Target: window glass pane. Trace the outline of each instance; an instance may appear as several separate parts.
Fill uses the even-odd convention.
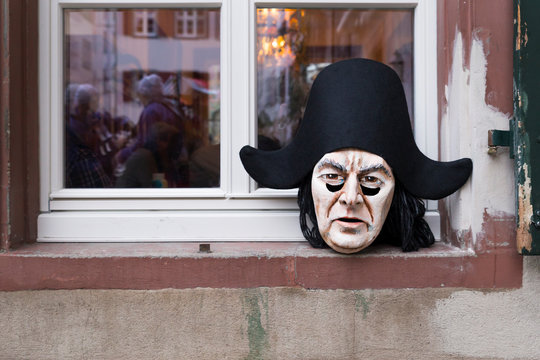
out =
[[[148,18],[148,23],[147,21],[148,27],[148,32],[149,34],[153,34],[155,33],[154,26],[154,19],[150,18]]]
[[[206,28],[204,19],[201,19],[197,20],[197,36],[204,36],[205,30],[206,32]]]
[[[183,30],[184,25],[183,20],[179,20],[178,22],[177,20],[177,33],[178,35],[182,35],[184,31]]]
[[[141,187],[220,187],[220,47],[219,38],[200,37],[191,39],[175,37],[175,13],[179,9],[140,10],[114,9],[65,9],[64,14],[64,98],[65,149],[64,180],[66,188]],[[219,26],[220,9],[196,9]]]
[[[141,18],[137,20],[136,30],[138,33],[142,33],[143,31],[143,18],[142,20]]]
[[[258,147],[267,150],[280,148],[286,145],[292,140],[301,119],[311,84],[320,70],[331,63],[349,58],[361,57],[376,60],[390,65],[399,75],[403,83],[412,119],[413,75],[413,9],[391,10],[359,9],[295,9],[257,8],[257,105],[258,127]]]

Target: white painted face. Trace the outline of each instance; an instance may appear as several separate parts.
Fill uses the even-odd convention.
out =
[[[324,241],[335,251],[343,253],[352,253],[360,251],[368,246],[373,242],[380,232],[387,216],[392,201],[395,184],[395,180],[391,169],[384,159],[374,154],[357,149],[349,148],[325,154],[314,167],[312,179],[312,192],[319,231]]]

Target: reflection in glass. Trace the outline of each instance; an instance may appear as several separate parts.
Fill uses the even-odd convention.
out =
[[[65,160],[65,188],[83,188],[220,187],[220,9],[200,9],[142,9],[132,10],[118,9],[91,10],[71,9],[64,10],[64,74]]]
[[[290,143],[300,122],[310,87],[318,72],[331,63],[349,58],[363,57],[389,64],[399,75],[403,83],[412,120],[413,72],[413,10],[333,9],[295,9],[257,8],[257,93],[258,147],[265,150],[278,149]]]

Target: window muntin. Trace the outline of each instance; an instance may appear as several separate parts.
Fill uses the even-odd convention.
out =
[[[172,24],[179,12],[191,16],[190,22],[198,26],[196,34],[207,33],[207,17],[220,18],[220,9],[190,9],[185,10],[169,9],[146,10],[112,9],[64,9],[64,82],[65,154],[64,187],[69,188],[136,188],[219,187],[220,173],[219,91],[220,81],[220,39],[189,36],[179,39]]]
[[[40,22],[43,26],[40,35],[40,85],[41,207],[42,213],[38,222],[38,237],[40,241],[96,241],[199,240],[202,229],[198,220],[206,221],[203,238],[208,240],[289,241],[303,240],[297,221],[296,192],[261,188],[246,174],[237,153],[244,144],[257,145],[256,106],[256,16],[258,7],[315,8],[371,8],[414,9],[414,85],[415,135],[419,148],[430,157],[437,158],[436,37],[436,3],[428,0],[349,0],[339,3],[332,2],[299,0],[292,3],[271,0],[260,3],[254,0],[239,2],[228,0],[209,2],[194,0],[188,2],[168,0],[153,2],[138,0],[120,0],[113,3],[116,9],[153,9],[220,8],[220,17],[209,21],[209,37],[219,38],[220,44],[220,188],[120,189],[112,188],[92,189],[64,188],[63,124],[63,99],[65,95],[62,80],[63,73],[62,16],[64,9],[102,9],[110,5],[108,1],[51,0],[40,4]],[[439,233],[439,213],[435,210],[427,212],[426,217],[437,238]],[[143,225],[153,229],[151,237],[144,235],[138,230]],[[436,202],[428,202],[428,209],[436,209]],[[81,224],[85,225],[85,234],[78,231]],[[219,21],[223,28],[214,26]]]
[[[269,150],[286,146],[293,138],[302,117],[309,90],[318,72],[331,63],[341,60],[357,57],[367,58],[382,62],[393,67],[402,80],[411,115],[413,107],[413,91],[412,87],[413,71],[413,9],[307,8],[273,8],[259,7],[257,11],[257,36],[256,47],[257,69],[257,96],[258,148]]]

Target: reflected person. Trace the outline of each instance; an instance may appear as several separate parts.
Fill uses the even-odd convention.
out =
[[[163,181],[171,166],[170,157],[171,148],[176,145],[179,132],[172,126],[163,122],[157,122],[151,128],[147,140],[143,146],[136,149],[126,162],[124,173],[117,179],[116,188],[138,188],[167,187]]]
[[[112,187],[112,182],[104,167],[96,151],[99,147],[100,141],[100,121],[96,111],[98,106],[99,98],[97,90],[91,84],[81,84],[83,85],[67,87],[69,92],[74,92],[73,101],[74,104],[72,113],[68,116],[66,126],[66,173],[65,186],[68,188],[97,188]]]
[[[151,140],[151,129],[157,122],[162,122],[170,126],[178,133],[175,137],[176,142],[169,147],[169,159],[171,166],[168,170],[166,175],[170,187],[176,187],[185,186],[187,175],[181,172],[178,162],[183,152],[183,117],[179,110],[170,102],[164,97],[164,87],[163,82],[159,76],[155,74],[151,74],[142,78],[137,85],[137,94],[144,107],[137,124],[137,136],[134,142],[118,152],[115,158],[117,164],[124,165],[129,158],[137,149],[142,147]]]

